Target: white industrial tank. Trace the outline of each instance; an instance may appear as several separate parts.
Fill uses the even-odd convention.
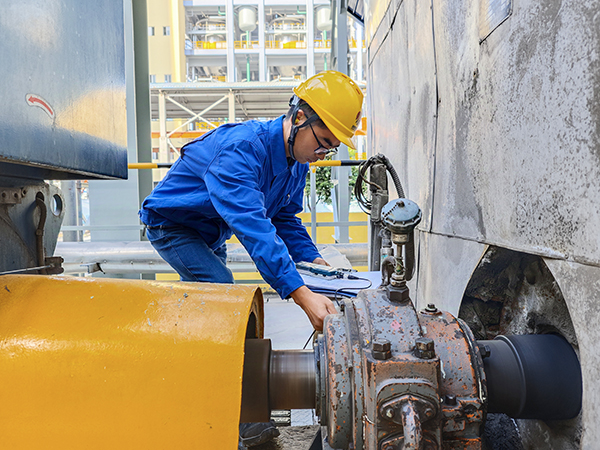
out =
[[[316,26],[319,31],[330,31],[332,27],[331,10],[329,6],[324,6],[317,9],[316,14]]]
[[[243,7],[238,11],[238,15],[239,27],[241,31],[247,32],[251,32],[255,30],[257,25],[257,21],[256,10],[251,7]]]

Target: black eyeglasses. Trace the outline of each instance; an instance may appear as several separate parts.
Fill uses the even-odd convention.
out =
[[[337,147],[333,147],[329,148],[325,147],[318,138],[312,126],[312,124],[309,124],[309,126],[317,143],[319,147],[313,151],[317,155],[323,155],[327,156],[329,155],[336,154],[338,150],[338,148]]]

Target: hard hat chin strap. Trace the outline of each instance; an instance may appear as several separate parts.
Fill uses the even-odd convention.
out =
[[[289,106],[293,107],[291,119],[291,127],[290,134],[288,138],[288,147],[291,158],[295,161],[297,161],[296,157],[295,157],[293,148],[295,141],[296,135],[300,129],[306,127],[320,118],[315,114],[308,118],[300,125],[296,125],[297,114],[300,109],[299,104],[301,99],[294,95],[290,100]]]

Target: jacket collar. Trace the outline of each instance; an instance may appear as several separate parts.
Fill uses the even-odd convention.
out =
[[[273,172],[275,176],[283,172],[288,168],[288,164],[285,152],[284,138],[283,133],[283,124],[284,116],[282,116],[277,119],[271,121],[269,127],[270,147],[272,151],[272,155],[271,159]]]

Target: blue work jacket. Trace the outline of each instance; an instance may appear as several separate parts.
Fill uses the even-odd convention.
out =
[[[140,213],[141,221],[150,226],[167,226],[175,224],[196,229],[213,250],[219,248],[234,233],[251,256],[263,278],[284,298],[304,284],[293,262],[312,261],[320,255],[297,214],[302,211],[302,201],[308,165],[295,162],[289,166],[285,153],[282,117],[266,122],[253,121],[222,125],[188,144],[182,150],[182,154],[164,178],[144,201]]]

